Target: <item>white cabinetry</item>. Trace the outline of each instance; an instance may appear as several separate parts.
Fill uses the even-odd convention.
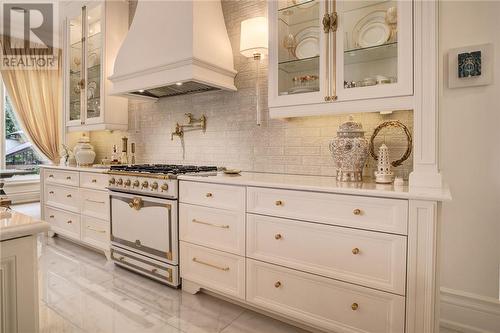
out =
[[[269,104],[271,117],[283,117],[401,109],[413,109],[413,2],[392,0],[344,1],[320,0],[295,1],[282,0],[269,2]]]
[[[51,233],[59,234],[68,238],[103,251],[109,258],[110,244],[110,201],[106,186],[107,176],[103,174],[103,170],[93,170],[85,171],[81,169],[68,169],[56,167],[42,167],[41,172],[42,217],[51,225]]]
[[[64,41],[64,106],[66,117],[66,126],[69,131],[112,130],[126,130],[128,126],[128,101],[123,97],[109,96],[111,84],[107,77],[112,74],[114,61],[119,48],[128,30],[128,1],[90,1],[88,2],[71,2],[60,7],[63,13]]]

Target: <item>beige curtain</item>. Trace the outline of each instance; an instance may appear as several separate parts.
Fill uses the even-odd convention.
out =
[[[52,161],[58,163],[59,157],[60,135],[60,128],[59,121],[61,113],[61,53],[58,49],[59,60],[57,69],[50,69],[36,66],[29,69],[8,69],[2,68],[0,72],[7,91],[22,127],[26,135],[39,151]],[[16,50],[15,55],[25,58],[29,61],[28,57],[43,55],[43,50],[29,51],[30,54],[23,54],[24,50]],[[3,43],[1,48],[4,54],[13,55],[12,49],[6,48]]]

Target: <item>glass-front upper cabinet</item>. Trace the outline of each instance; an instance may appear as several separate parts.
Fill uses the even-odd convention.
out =
[[[308,105],[311,114],[322,114],[334,112],[349,112],[368,109],[367,102],[360,107],[352,102],[360,100],[370,100],[413,95],[413,2],[404,0],[354,0],[348,1],[316,0],[282,0],[269,2],[269,105],[273,114],[273,108],[288,107],[277,112],[271,116],[308,115],[303,105]],[[379,100],[378,105],[384,104]]]
[[[322,25],[322,18],[326,10],[327,2],[318,0],[282,0],[269,2],[270,36],[270,40],[273,44],[269,50],[269,75],[276,84],[269,86],[271,99],[270,104],[275,103],[280,104],[287,101],[300,104],[313,103],[323,98],[326,93],[328,81],[326,68],[327,64],[326,36],[323,32]]]
[[[68,5],[64,17],[66,27],[65,32],[65,102],[66,124],[69,131],[116,129],[128,129],[128,101],[122,97],[110,96],[105,93],[111,89],[111,82],[106,78],[112,74],[114,59],[128,30],[128,7],[127,2],[119,1],[99,1],[79,2],[75,1]],[[111,29],[105,29],[107,21]]]

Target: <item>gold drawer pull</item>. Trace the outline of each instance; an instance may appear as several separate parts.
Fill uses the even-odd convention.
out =
[[[353,254],[356,255],[360,253],[360,252],[359,248],[353,248],[352,251]]]
[[[52,178],[54,178],[54,176],[55,175],[51,174],[47,177]]]
[[[213,194],[209,192],[207,194],[206,192],[206,197],[209,198],[213,197]]]
[[[194,258],[193,256],[192,261],[197,263],[200,264],[208,266],[219,270],[225,271],[229,271],[230,268],[228,267],[222,267],[209,263],[199,260],[195,257]]]
[[[215,224],[207,222],[201,221],[194,219],[192,219],[193,224],[194,223],[198,223],[199,224],[211,226],[221,228],[228,229],[230,227],[229,225]]]
[[[67,180],[71,180],[71,176],[67,176],[66,178]]]
[[[276,281],[274,285],[275,287],[276,288],[280,288],[282,284],[280,283],[282,282],[278,281],[277,282]]]
[[[96,179],[91,179],[93,180],[90,182],[95,183],[98,181]]]
[[[275,203],[276,206],[283,206],[284,204],[284,202],[280,200],[277,200]]]
[[[359,307],[358,303],[354,303],[351,305],[351,309],[354,311],[356,311]]]
[[[97,232],[102,233],[106,233],[106,231],[104,230],[96,229],[89,226],[87,226],[87,229]]]
[[[54,215],[50,215],[49,218],[53,219],[54,217]]]
[[[47,193],[51,194],[54,194],[54,191],[50,191]]]
[[[68,220],[67,223],[68,224],[72,224],[72,220]]]
[[[94,203],[105,204],[105,202],[103,201],[99,201],[91,199],[87,199],[89,198],[85,199],[86,201]]]
[[[353,212],[354,215],[361,215],[362,213],[363,212],[359,209],[354,209]]]
[[[72,196],[73,195],[69,194],[65,196],[68,198],[71,198]]]
[[[278,240],[282,239],[282,235],[280,234],[276,234],[275,237],[276,240]]]

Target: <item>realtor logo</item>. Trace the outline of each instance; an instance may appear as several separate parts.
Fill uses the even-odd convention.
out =
[[[2,23],[1,56],[1,69],[11,70],[50,69],[58,69],[58,51],[56,43],[58,40],[56,23],[58,18],[56,14],[57,1],[51,2],[18,2],[14,0],[2,3],[1,10]]]

